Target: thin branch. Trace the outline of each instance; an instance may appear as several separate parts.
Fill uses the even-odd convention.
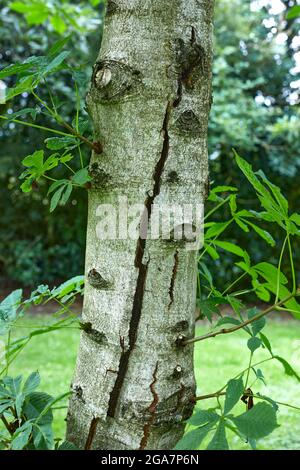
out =
[[[59,135],[70,137],[72,134],[71,135],[67,133],[59,131],[60,130],[53,129],[24,121],[16,119],[11,119],[8,117],[1,115],[0,114],[0,119],[2,119],[11,122],[24,125],[26,126],[35,128],[49,132]]]
[[[196,397],[195,396],[194,401],[200,401],[212,398],[218,398],[222,396],[226,395],[226,392],[222,392],[218,391],[218,392],[213,393]],[[282,402],[275,400],[274,401],[275,403],[279,405],[284,406],[295,409],[300,411],[300,407],[295,406],[288,403]],[[260,395],[249,393],[245,391],[243,395],[246,396],[251,396],[251,397],[267,401],[269,401],[267,398]]]
[[[236,326],[230,328],[224,329],[219,330],[215,332],[211,332],[204,335],[189,339],[184,341],[182,344],[183,345],[191,344],[200,341],[218,336],[218,335],[231,333],[243,328],[249,324],[253,323],[282,305],[292,298],[293,298],[300,293],[299,288],[296,292],[291,294],[282,300],[274,304],[258,314],[251,318],[243,322]]]
[[[195,396],[194,401],[199,401],[208,399],[212,398],[216,398],[223,395],[227,395],[225,394],[227,393],[218,391],[218,392],[213,393],[196,397]]]

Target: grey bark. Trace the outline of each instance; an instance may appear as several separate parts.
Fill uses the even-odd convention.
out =
[[[207,127],[211,98],[212,29],[213,0],[116,0],[108,2],[102,46],[94,68],[91,88],[87,98],[88,107],[94,123],[95,141],[99,142],[99,153],[93,153],[90,165],[93,186],[89,191],[89,202],[86,259],[86,281],[81,339],[67,420],[67,438],[82,449],[172,449],[183,434],[184,422],[192,413],[195,384],[193,368],[193,346],[182,346],[182,337],[193,337],[194,331],[197,252],[187,250],[183,242],[160,240],[99,240],[96,235],[98,205],[106,202],[117,205],[118,195],[127,196],[129,203],[142,203],[148,210],[148,221],[151,226],[151,205],[194,203],[204,201],[208,183]]]

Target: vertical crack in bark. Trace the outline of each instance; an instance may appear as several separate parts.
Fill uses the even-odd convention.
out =
[[[88,435],[84,448],[84,450],[91,450],[92,445],[95,435],[99,418],[93,418],[91,422]]]
[[[157,393],[155,389],[155,385],[157,381],[158,362],[157,362],[152,376],[153,380],[150,385],[150,389],[153,397],[153,400],[147,410],[148,411],[150,412],[150,417],[148,422],[144,425],[143,432],[143,436],[141,440],[139,450],[144,450],[147,445],[150,433],[151,426],[152,426],[155,420],[155,415],[157,407],[159,402],[159,398]]]
[[[174,289],[176,277],[177,275],[179,260],[178,250],[176,250],[174,256],[174,262],[171,279],[170,283],[169,292],[170,301],[168,305],[168,308],[169,310],[174,301]]]
[[[154,183],[151,195],[148,195],[145,201],[145,210],[141,222],[140,233],[144,235],[139,237],[136,250],[135,265],[138,269],[138,274],[129,329],[129,346],[127,350],[121,354],[117,378],[111,393],[108,408],[107,416],[111,417],[115,416],[116,409],[122,386],[127,372],[130,355],[136,343],[137,333],[142,311],[144,292],[148,268],[148,263],[143,265],[143,257],[145,252],[147,229],[151,216],[153,201],[159,195],[161,186],[161,178],[169,152],[169,138],[168,129],[170,114],[172,103],[168,102],[165,113],[162,127],[163,137],[163,144],[160,157],[155,167],[153,177]],[[147,227],[142,226],[146,221]]]

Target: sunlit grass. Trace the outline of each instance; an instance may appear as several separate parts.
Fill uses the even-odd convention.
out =
[[[26,348],[9,370],[10,375],[22,374],[26,376],[34,370],[39,370],[42,378],[40,389],[56,396],[68,390],[72,378],[79,338],[79,329],[67,328],[33,338]],[[198,386],[197,394],[201,395],[214,392],[226,384],[227,380],[247,367],[249,358],[247,351],[246,342],[248,338],[244,332],[238,332],[234,334],[219,336],[196,344],[195,355],[196,374]],[[299,396],[300,384],[294,379],[284,375],[282,366],[274,360],[261,365],[268,386],[256,381],[252,388],[254,392],[259,392],[283,402],[287,402],[300,406],[300,400]],[[271,341],[275,353],[283,356],[290,361],[295,369],[300,373],[300,326],[296,321],[282,322],[271,321],[265,329],[265,333]],[[280,426],[274,433],[259,444],[259,448],[270,449],[300,449],[300,412],[284,407],[280,407],[278,418]],[[22,318],[22,324],[28,328],[19,327],[14,332],[14,337],[29,333],[28,327],[50,321],[44,316]],[[64,438],[66,409],[55,410],[54,432],[57,437]],[[249,447],[234,436],[228,436],[232,447],[237,449]],[[205,408],[215,405],[215,399],[198,402],[197,406]],[[267,355],[266,351],[260,350],[255,353],[254,362],[264,359]],[[207,330],[207,325],[198,327],[197,334],[201,334]],[[244,406],[242,402],[236,412],[244,412]],[[254,382],[251,377],[250,384]]]

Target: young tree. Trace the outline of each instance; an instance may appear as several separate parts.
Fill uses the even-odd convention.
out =
[[[212,33],[213,1],[116,0],[108,2],[101,50],[94,66],[91,88],[87,98],[88,108],[93,120],[96,145],[90,164],[90,173],[93,179],[89,195],[88,231],[86,257],[86,283],[81,340],[73,386],[73,395],[69,406],[67,438],[79,447],[87,449],[171,449],[182,435],[185,421],[192,413],[195,388],[193,365],[193,346],[182,346],[183,337],[192,337],[194,330],[197,251],[188,249],[180,240],[149,239],[149,233],[154,202],[161,209],[174,204],[199,203],[204,201],[208,183],[207,146],[207,127],[211,98]],[[125,239],[104,240],[97,237],[97,209],[100,204],[111,204],[118,208],[119,196],[127,196],[129,204],[143,204],[144,212],[140,220],[141,232],[139,240]],[[147,238],[142,234],[148,229]]]

